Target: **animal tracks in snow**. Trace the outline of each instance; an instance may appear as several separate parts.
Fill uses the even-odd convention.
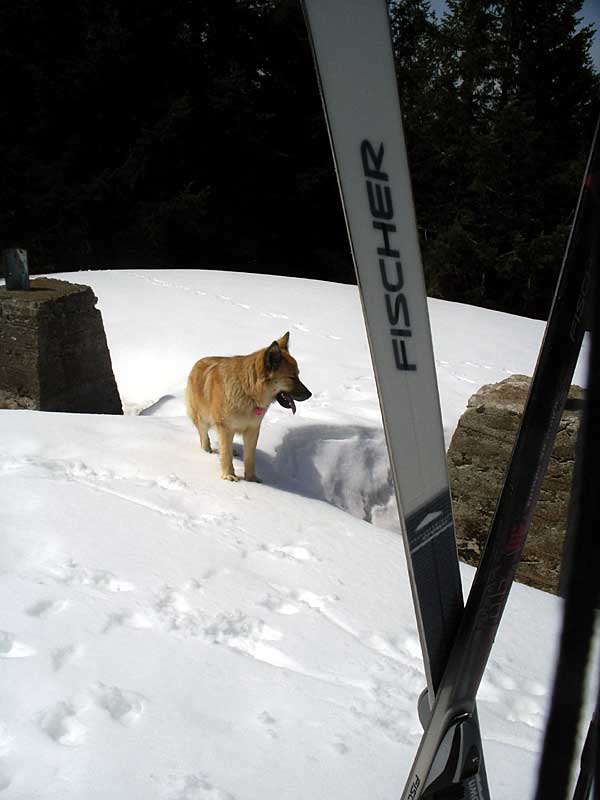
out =
[[[292,615],[300,612],[302,607],[324,611],[327,604],[339,601],[339,597],[331,595],[322,596],[307,590],[300,589],[296,590],[288,589],[284,587],[273,585],[272,588],[277,592],[276,596],[270,593],[262,600],[257,603],[267,608],[275,613],[286,615]]]
[[[57,743],[64,746],[71,747],[79,745],[86,739],[87,728],[81,721],[79,717],[86,709],[89,704],[74,703],[65,701],[61,701],[52,707],[41,713],[39,717],[39,723],[41,730]]]
[[[136,611],[132,612],[113,612],[108,615],[108,619],[101,633],[108,633],[115,628],[123,627],[127,627],[135,629],[151,629],[154,625],[153,620],[149,614],[143,612]]]
[[[302,562],[318,560],[306,546],[306,542],[298,542],[300,543],[285,545],[262,545],[259,552],[265,552],[277,558],[287,558]]]
[[[102,632],[107,634],[120,627],[162,630],[179,638],[194,638],[210,645],[224,645],[230,649],[275,666],[294,667],[294,662],[270,644],[284,638],[282,633],[259,618],[247,614],[239,610],[208,615],[201,607],[195,607],[186,594],[185,590],[178,590],[166,585],[157,595],[154,604],[150,607],[132,612],[112,612],[109,616]],[[189,580],[186,584],[188,590],[197,593],[198,589],[190,589]]]
[[[66,609],[68,605],[68,600],[61,600],[41,599],[25,610],[29,616],[31,616],[43,619],[60,613]]]
[[[68,664],[75,662],[80,659],[84,652],[83,646],[73,644],[69,644],[64,646],[56,648],[52,651],[51,655],[54,671],[58,671]]]
[[[280,631],[268,625],[262,619],[251,616],[239,610],[232,612],[222,612],[208,618],[200,609],[193,608],[188,600],[182,593],[167,587],[160,595],[154,609],[155,616],[161,625],[170,632],[179,636],[197,638],[210,645],[223,645],[233,650],[274,666],[293,667],[295,663],[269,643],[281,640],[283,635]]]
[[[446,360],[436,359],[436,366],[443,369],[457,381],[477,386],[481,386],[481,378],[478,374],[479,370],[493,371],[492,365],[476,363],[471,361],[464,361],[450,362]],[[505,371],[509,374],[514,374],[507,370]]]
[[[278,738],[278,733],[276,728],[277,724],[277,719],[265,710],[258,715],[258,720],[261,725],[265,727],[267,735],[274,739]]]
[[[33,647],[17,639],[15,635],[7,631],[0,630],[0,658],[23,658],[35,655],[37,651]]]
[[[266,624],[263,620],[251,618],[241,612],[235,614],[220,614],[214,622],[204,628],[203,633],[203,639],[213,644],[226,644],[229,648],[276,667],[294,668],[295,662],[289,658],[282,652],[266,643],[282,639],[282,633]]]
[[[0,793],[6,789],[11,785],[14,771],[11,767],[9,763],[7,763],[6,759],[0,758]]]
[[[281,599],[281,597],[268,594],[264,599],[258,602],[258,605],[262,606],[275,613],[283,615],[293,615],[298,613],[302,610],[298,605]]]
[[[132,277],[149,282],[162,288],[167,288],[207,297],[208,293],[204,291],[195,289],[178,282],[172,282],[150,276],[130,273]],[[291,321],[289,316],[280,312],[262,310],[257,312],[258,316],[276,320],[290,321],[291,326],[293,329],[303,333],[311,333],[311,330],[301,321]],[[254,312],[255,310],[252,306],[246,302],[242,302],[227,294],[216,293],[211,296],[217,300],[248,312]],[[338,335],[324,332],[317,332],[316,335],[336,342],[342,341],[342,337]]]
[[[80,459],[48,459],[25,456],[19,458],[4,458],[0,464],[0,473],[12,473],[20,471],[31,471],[58,480],[74,481],[97,491],[102,491],[144,506],[144,502],[135,497],[120,492],[115,488],[114,483],[126,482],[128,486],[150,490],[162,490],[170,492],[178,492],[191,489],[189,485],[175,474],[171,474],[148,477],[124,471],[120,472],[106,468],[95,468]]]
[[[144,711],[145,698],[139,693],[121,689],[115,686],[108,686],[97,682],[73,699],[61,701],[37,715],[40,729],[58,744],[68,747],[76,747],[85,741],[88,731],[98,719],[98,711],[104,712],[114,722],[125,727],[130,727],[136,724]]]
[[[269,318],[287,320],[290,318],[288,316],[282,313],[274,312],[260,312],[260,316],[269,317]]]
[[[225,539],[228,547],[244,554],[242,539],[233,537],[239,528],[236,514],[225,511],[213,513],[192,514],[185,511],[178,511],[169,497],[161,499],[161,492],[176,493],[191,491],[190,487],[176,475],[169,474],[150,478],[107,470],[96,470],[80,460],[51,460],[27,458],[3,460],[0,464],[0,472],[26,470],[41,471],[43,475],[59,480],[72,480],[96,492],[108,495],[161,516],[175,527],[189,534],[205,534]],[[76,574],[75,563],[50,566],[50,575],[60,582],[69,583],[93,584],[108,591],[130,591],[134,586],[125,582],[120,582],[115,578],[104,581],[101,574]],[[123,483],[130,491],[120,488]],[[223,535],[222,527],[227,531]]]
[[[339,595],[321,595],[305,589],[290,589],[272,583],[273,593],[269,593],[257,604],[277,614],[291,616],[307,609],[315,611],[340,630],[351,636],[378,655],[404,665],[420,665],[422,656],[418,636],[408,628],[395,637],[386,636],[376,631],[359,631],[334,608],[340,600]]]
[[[165,798],[165,800],[236,800],[235,796],[212,783],[208,776],[204,773],[197,774],[189,774],[179,779],[173,780],[173,789]]]
[[[12,783],[16,770],[17,755],[15,751],[15,743],[14,739],[9,733],[3,722],[0,722],[0,793],[8,788]]]
[[[492,658],[487,667],[479,692],[480,699],[496,706],[496,712],[509,721],[522,723],[536,730],[543,730],[547,704],[547,688],[536,681],[515,677],[514,672],[508,670],[497,660]]]
[[[97,683],[90,690],[97,704],[107,712],[113,720],[127,727],[134,725],[142,715],[144,708],[143,696],[136,692],[123,690],[115,686],[107,686],[101,683]]]
[[[122,592],[129,592],[135,589],[134,583],[120,579],[110,572],[103,570],[90,570],[69,559],[67,562],[47,565],[44,570],[47,576],[58,583],[69,585],[91,586],[100,590],[113,593]]]

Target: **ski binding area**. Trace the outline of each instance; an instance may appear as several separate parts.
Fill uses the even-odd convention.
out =
[[[423,732],[416,706],[426,680],[395,506],[371,362],[357,288],[309,280],[205,271],[132,270],[56,275],[91,286],[98,297],[126,417],[0,411],[0,516],[2,573],[0,579],[0,798],[58,800],[156,798],[160,800],[263,800],[331,798],[398,800]],[[515,584],[477,697],[488,775],[493,797],[532,796],[552,681],[561,607],[558,598]],[[294,416],[275,405],[266,414],[257,454],[257,470],[264,484],[228,484],[218,478],[218,456],[204,453],[185,413],[183,394],[189,369],[201,355],[246,353],[288,331],[290,347],[314,396]],[[439,381],[444,436],[448,442],[469,397],[478,387],[516,373],[532,374],[545,325],[539,321],[433,300],[428,302]],[[461,564],[464,592],[471,586],[473,570]],[[574,381],[585,385],[585,349]]]

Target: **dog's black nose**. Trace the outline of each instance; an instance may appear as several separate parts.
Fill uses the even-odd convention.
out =
[[[296,380],[296,384],[294,387],[294,391],[292,395],[294,399],[300,401],[304,401],[310,398],[313,394],[298,380]]]

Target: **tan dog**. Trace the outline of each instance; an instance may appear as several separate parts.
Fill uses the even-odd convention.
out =
[[[283,407],[296,411],[294,400],[301,401],[308,399],[312,394],[298,379],[299,372],[297,362],[288,352],[289,332],[267,347],[245,356],[203,358],[194,365],[188,379],[186,393],[186,403],[188,414],[198,430],[202,448],[207,452],[212,452],[208,431],[212,426],[218,433],[221,470],[221,477],[226,480],[238,481],[232,465],[234,433],[242,433],[244,446],[244,478],[249,481],[258,481],[255,471],[255,451],[262,421],[270,404],[276,399]]]

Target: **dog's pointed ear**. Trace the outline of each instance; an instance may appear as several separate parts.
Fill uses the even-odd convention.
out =
[[[288,350],[289,336],[290,336],[289,332],[286,332],[281,338],[277,340],[278,346],[279,344],[280,349],[287,351]]]
[[[266,349],[265,356],[265,364],[267,371],[272,372],[278,369],[282,360],[282,356],[280,347],[277,341],[273,341],[271,345]]]

